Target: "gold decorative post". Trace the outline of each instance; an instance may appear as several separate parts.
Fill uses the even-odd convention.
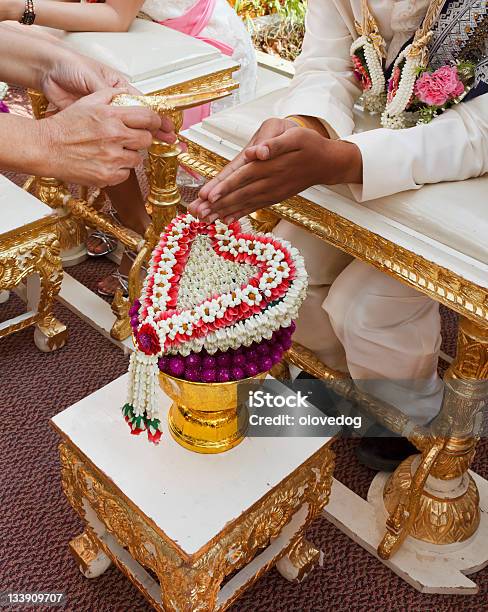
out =
[[[479,495],[476,484],[468,471],[474,457],[480,426],[488,401],[488,330],[462,317],[459,330],[457,356],[445,376],[445,392],[442,410],[434,424],[432,438],[421,447],[424,454],[410,457],[399,466],[387,483],[384,493],[385,506],[390,515],[387,524],[387,532],[378,549],[379,555],[385,559],[390,558],[408,535],[423,541],[439,545],[465,542],[476,533],[480,520]]]
[[[182,199],[176,181],[178,166],[178,157],[181,152],[177,142],[170,144],[160,141],[154,141],[149,151],[148,178],[150,189],[147,201],[147,205],[151,212],[155,235],[159,236],[163,229],[177,215],[177,207]],[[175,132],[180,131],[183,121],[183,111],[172,111],[167,114],[172,120],[175,126]]]

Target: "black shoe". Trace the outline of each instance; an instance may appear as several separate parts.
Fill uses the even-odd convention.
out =
[[[295,391],[300,390],[309,394],[308,402],[326,415],[332,417],[337,417],[342,413],[338,410],[337,406],[341,398],[328,387],[327,383],[304,371],[302,371],[296,378],[293,383],[293,387]],[[310,385],[307,385],[306,380],[310,381]]]
[[[402,437],[375,423],[367,432],[367,437],[362,438],[360,443],[356,450],[356,455],[360,463],[376,471],[383,471],[392,472],[406,459],[410,456],[419,453],[415,446],[409,442],[407,438]]]

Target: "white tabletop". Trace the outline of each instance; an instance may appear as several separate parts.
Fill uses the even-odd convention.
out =
[[[146,434],[132,436],[120,412],[126,400],[126,374],[52,418],[55,425],[102,472],[149,518],[188,555],[195,554],[227,525],[269,492],[332,438],[327,437],[287,438],[247,438],[234,449],[218,455],[198,454],[184,449],[173,440],[166,427],[159,446],[149,443]],[[160,391],[160,400],[168,409],[171,401]]]
[[[4,234],[22,227],[26,225],[40,220],[48,216],[53,215],[53,210],[6,178],[0,174],[0,236]]]
[[[131,82],[136,82],[204,63],[220,58],[222,54],[215,47],[177,31],[146,20],[136,19],[128,32],[79,32],[63,33],[63,41],[79,52],[103,62],[115,68],[127,76]]]

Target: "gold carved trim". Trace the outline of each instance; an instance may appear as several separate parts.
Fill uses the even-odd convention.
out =
[[[279,217],[306,229],[316,236],[358,259],[370,264],[446,306],[482,326],[488,328],[488,289],[467,280],[459,275],[412,252],[368,230],[341,216],[307,200],[301,196],[296,196],[270,207]],[[187,153],[180,155],[180,161],[203,176],[212,177],[228,163],[227,159],[196,144],[186,138],[181,138],[187,146]]]
[[[231,90],[235,90],[239,87],[239,83],[231,77],[233,72],[239,69],[231,67],[206,75],[198,77],[160,89],[150,92],[151,95],[165,95],[186,93],[184,94],[196,93],[203,89],[221,86],[227,87]]]

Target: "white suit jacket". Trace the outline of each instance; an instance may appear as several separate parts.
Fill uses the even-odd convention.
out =
[[[403,130],[377,129],[356,134],[352,109],[360,93],[352,68],[350,57],[350,45],[357,36],[354,21],[361,21],[361,0],[308,0],[305,36],[302,53],[295,63],[296,72],[289,90],[279,104],[277,110],[280,117],[295,114],[314,116],[323,121],[332,137],[355,143],[361,150],[363,161],[363,186],[351,185],[351,190],[358,201],[364,201],[419,187],[426,183],[462,180],[488,173],[488,94],[458,105],[427,124]],[[406,4],[400,0],[370,0],[369,5],[387,45],[391,46],[389,57],[415,32],[415,26],[409,31],[406,23],[406,32],[393,34],[392,21],[399,18],[398,7]],[[416,0],[420,6],[428,3]]]

